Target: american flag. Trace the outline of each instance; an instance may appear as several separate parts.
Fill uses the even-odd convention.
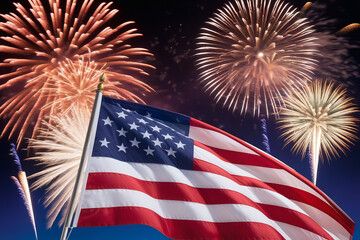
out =
[[[103,97],[93,145],[86,169],[85,180],[73,226],[82,227],[134,224],[144,224],[154,227],[170,238],[181,239],[351,239],[354,231],[354,223],[334,202],[308,180],[280,161],[245,142],[221,130],[197,120],[183,115],[139,104]]]

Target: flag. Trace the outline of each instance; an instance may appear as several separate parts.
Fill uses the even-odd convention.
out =
[[[180,239],[351,239],[354,231],[354,223],[333,201],[307,179],[280,161],[245,142],[221,130],[195,119],[176,113],[166,111],[148,106],[105,97],[102,98],[99,116],[93,130],[94,136],[84,176],[84,183],[79,202],[72,225],[74,227],[108,226],[112,225],[141,224],[152,226],[170,238]]]

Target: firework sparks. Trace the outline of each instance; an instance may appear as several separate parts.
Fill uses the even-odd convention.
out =
[[[62,4],[60,0],[37,1],[29,0],[29,7],[14,2],[17,13],[0,14],[6,21],[0,23],[0,29],[7,34],[0,38],[8,44],[0,46],[0,52],[13,56],[3,61],[0,66],[13,68],[12,72],[0,76],[5,82],[0,86],[0,90],[15,90],[0,108],[0,117],[10,119],[1,135],[8,131],[11,138],[15,132],[19,132],[18,141],[21,142],[29,128],[33,125],[32,121],[37,120],[33,129],[33,137],[38,128],[43,116],[51,114],[49,108],[43,107],[53,101],[55,93],[74,86],[69,84],[61,86],[56,82],[58,70],[62,68],[68,59],[75,61],[84,56],[90,58],[90,54],[100,70],[105,64],[108,68],[107,73],[108,79],[118,86],[117,91],[119,97],[137,102],[142,100],[131,91],[137,90],[141,93],[145,91],[151,91],[150,87],[138,79],[137,76],[146,75],[145,68],[153,68],[149,65],[141,62],[137,58],[151,55],[145,48],[135,48],[128,44],[128,40],[141,35],[135,30],[128,27],[134,22],[126,22],[114,28],[110,27],[108,23],[116,14],[118,10],[110,8],[111,3],[101,3],[96,8],[92,8],[93,1],[78,2],[74,0],[66,0],[65,9],[61,9]],[[17,91],[16,86],[21,87],[21,91]],[[69,104],[68,100],[62,104]],[[58,100],[57,104],[61,104]]]
[[[313,35],[314,31],[307,20],[299,16],[300,12],[289,5],[279,0],[245,0],[227,4],[220,10],[207,22],[198,39],[197,62],[200,73],[200,81],[205,85],[205,89],[213,95],[217,102],[222,101],[223,105],[234,111],[239,107],[241,113],[245,113],[250,109],[254,115],[259,115],[263,110],[268,117],[270,110],[278,114],[277,106],[283,104],[282,95],[294,89],[298,89],[310,81],[314,70],[317,65],[315,58],[318,54],[316,39]]]
[[[53,117],[53,123],[49,123],[48,121],[44,121],[44,127],[39,129],[39,137],[30,141],[30,147],[36,151],[36,156],[28,159],[34,160],[44,167],[45,169],[36,173],[29,177],[37,180],[33,183],[32,188],[35,189],[46,187],[46,193],[44,202],[46,207],[50,207],[48,214],[48,227],[52,226],[59,213],[62,212],[63,214],[59,224],[63,224],[65,210],[72,193],[76,178],[86,134],[90,116],[87,110],[83,111],[74,109],[64,116],[57,116]]]
[[[56,89],[57,91],[53,93],[52,101],[42,108],[49,110],[46,112],[51,112],[50,117],[59,113],[66,113],[73,109],[83,109],[90,113],[92,104],[95,98],[95,90],[99,79],[102,73],[105,69],[98,71],[98,67],[96,63],[87,59],[82,58],[82,59],[74,62],[69,59],[59,63],[59,65],[54,74],[50,73],[48,78],[52,80],[49,84],[49,89]],[[113,88],[113,84],[110,81],[109,85]]]
[[[294,143],[292,150],[297,153],[301,152],[303,158],[306,154],[308,149],[311,153],[311,162],[313,181],[316,185],[318,163],[323,154],[330,160],[331,155],[339,157],[338,149],[344,153],[357,138],[355,134],[357,129],[356,122],[359,120],[351,115],[359,110],[351,102],[351,98],[346,97],[346,90],[343,90],[339,87],[334,88],[333,82],[317,80],[309,86],[305,87],[302,92],[294,92],[293,95],[285,99],[286,108],[282,109],[278,122],[282,125],[278,127],[284,131],[281,137],[285,137],[286,145],[292,142]]]

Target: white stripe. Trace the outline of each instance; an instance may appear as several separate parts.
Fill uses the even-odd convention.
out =
[[[227,136],[221,133],[211,130],[198,127],[190,126],[189,133],[189,137],[197,141],[209,146],[218,148],[220,149],[229,150],[246,153],[256,155],[260,155],[238,142]]]
[[[205,172],[200,172],[189,170],[181,170],[168,165],[156,164],[129,163],[110,158],[102,157],[91,157],[89,163],[89,172],[113,172],[128,175],[142,180],[156,182],[174,182],[181,183],[198,188],[224,189],[231,190],[243,194],[254,202],[288,208],[302,213],[309,216],[313,219],[317,218],[316,215],[318,211],[314,212],[311,208],[306,209],[306,213],[302,208],[298,207],[298,202],[293,201],[286,198],[282,195],[276,192],[265,189],[248,186],[242,186],[227,178],[216,174]],[[325,214],[323,214],[324,219],[320,221],[325,223],[324,227],[327,229],[331,229],[326,223],[335,221]],[[336,228],[332,229],[332,232],[343,232],[343,227],[336,222],[337,226]]]
[[[318,197],[322,200],[331,208],[332,208],[323,197],[316,192],[307,185],[303,183],[298,179],[286,171],[282,169],[278,169],[254,166],[235,164],[228,163],[223,161],[219,158],[213,154],[197,146],[194,146],[194,158],[196,158],[215,165],[221,168],[225,171],[233,175],[249,177],[259,180],[266,183],[274,183],[288,186],[306,191]],[[341,235],[346,235],[350,236],[347,230],[340,224],[330,216],[316,208],[304,203],[292,200],[300,209],[305,210],[306,215],[310,214],[312,219],[316,222],[321,226],[328,229],[337,229]]]
[[[251,177],[264,182],[285,185],[300,189],[309,193],[317,197],[323,201],[332,208],[332,207],[322,196],[309,186],[291,174],[287,171],[283,169],[279,169],[263,167],[247,165],[235,164],[230,163],[222,160],[210,152],[197,146],[194,146],[194,158],[196,158],[216,165],[231,174],[240,176]]]
[[[269,219],[260,211],[255,208],[246,205],[236,204],[206,205],[198,203],[178,201],[168,200],[161,200],[155,199],[144,193],[139,191],[122,189],[101,189],[99,190],[86,190],[84,196],[84,200],[82,203],[82,209],[95,208],[122,207],[142,207],[153,211],[162,217],[168,219],[191,220],[212,222],[216,223],[227,222],[258,222],[271,226],[276,230],[286,239],[295,239],[301,236],[310,239],[325,239],[318,235],[303,229],[287,224]]]

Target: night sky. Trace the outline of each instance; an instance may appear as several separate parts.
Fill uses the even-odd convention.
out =
[[[249,115],[240,116],[238,112],[233,113],[222,109],[220,105],[215,105],[213,99],[205,93],[197,82],[197,74],[194,55],[195,39],[204,23],[217,9],[222,7],[228,1],[212,0],[188,0],[184,1],[166,0],[149,1],[145,0],[133,0],[129,1],[115,1],[112,7],[121,10],[111,22],[116,25],[122,22],[132,20],[136,22],[135,26],[144,36],[133,41],[135,46],[148,48],[155,56],[145,60],[158,69],[150,71],[150,77],[142,79],[157,91],[146,96],[145,101],[150,105],[185,114],[220,128],[260,148],[261,144],[259,120]],[[345,155],[341,153],[340,158],[327,159],[319,165],[317,186],[331,198],[352,218],[356,225],[354,239],[360,239],[360,140]],[[10,177],[15,173],[8,161],[8,147],[9,143],[6,138],[0,139],[1,160],[0,165],[0,239],[13,240],[33,239],[32,227],[26,214],[26,210]],[[73,230],[70,239],[168,239],[154,229],[148,226],[133,225],[127,226],[88,228],[78,228]],[[270,117],[268,121],[268,132],[272,155],[279,159],[309,179],[311,179],[309,162],[299,156],[291,154],[290,147],[283,147],[284,143],[279,137],[280,132],[274,118]],[[360,2],[354,3],[350,0],[323,1],[327,5],[324,11],[328,18],[336,18],[333,28],[337,29],[354,22],[360,22],[359,12],[360,8]],[[56,224],[50,229],[46,229],[46,210],[43,205],[44,190],[32,191],[32,196],[35,218],[39,239],[60,239],[61,229]],[[356,104],[360,107],[360,79],[350,78],[344,81],[346,86],[351,86],[349,93]],[[16,10],[9,0],[4,0],[1,5],[0,12],[5,13]],[[28,176],[40,169],[33,166],[33,162],[27,161],[22,164]],[[359,31],[348,36],[350,41],[356,44],[360,41],[360,35]],[[360,64],[360,51],[355,49],[351,53],[351,57]],[[287,0],[294,5],[300,7],[307,1],[299,0]],[[19,152],[20,158],[25,159],[27,155],[25,144]],[[4,124],[4,119],[1,119],[1,128]],[[103,1],[95,0],[95,4]],[[6,94],[1,91],[1,97]],[[1,74],[5,71],[0,69]]]

